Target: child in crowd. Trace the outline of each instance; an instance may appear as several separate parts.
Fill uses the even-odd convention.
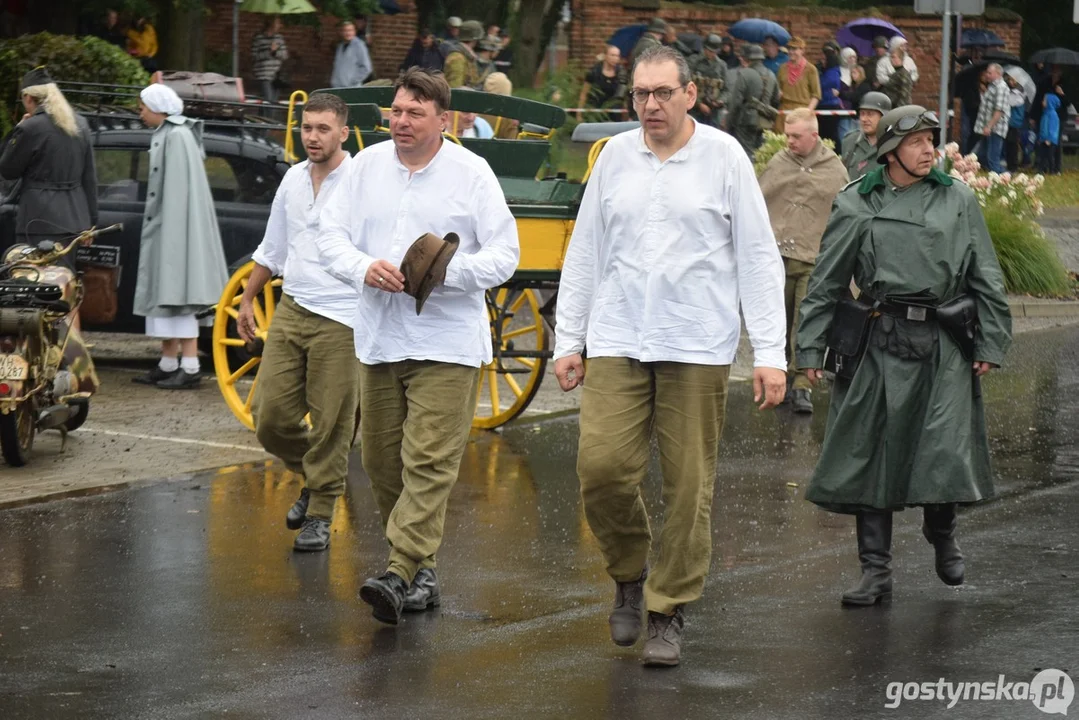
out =
[[[1046,93],[1043,102],[1044,111],[1042,115],[1038,138],[1037,155],[1037,171],[1047,174],[1059,174],[1061,170],[1058,160],[1058,147],[1060,140],[1060,122],[1057,110],[1060,105],[1060,98],[1052,93]]]

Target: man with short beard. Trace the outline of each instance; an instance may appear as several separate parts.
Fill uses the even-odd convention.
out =
[[[685,605],[701,597],[711,557],[710,515],[730,369],[738,344],[742,313],[755,351],[754,400],[767,410],[783,400],[785,380],[783,269],[751,163],[734,138],[687,115],[699,100],[685,57],[670,47],[645,49],[635,63],[631,96],[641,120],[641,129],[613,136],[599,155],[586,188],[563,267],[556,322],[555,373],[564,392],[583,386],[577,467],[586,517],[616,585],[614,607],[608,621],[614,644],[632,647],[640,637],[643,611],[647,610],[648,637],[641,656],[646,665],[668,666],[680,663]],[[648,473],[653,426],[658,439],[665,506],[659,553],[650,567],[651,533],[640,487]],[[587,367],[580,355],[587,345]]]
[[[251,344],[258,335],[253,303],[273,275],[283,276],[283,292],[267,337],[259,371],[254,417],[257,438],[268,452],[280,458],[288,469],[304,478],[304,487],[285,519],[289,529],[301,529],[293,544],[296,551],[319,551],[327,549],[336,498],[344,494],[359,391],[359,369],[353,351],[352,317],[358,297],[354,288],[327,273],[321,266],[315,242],[319,227],[319,214],[347,171],[352,157],[342,146],[348,135],[348,107],[338,96],[315,92],[302,107],[301,139],[308,158],[289,169],[277,190],[263,241],[252,255],[255,265],[242,298],[237,325],[241,338]],[[301,425],[306,414],[311,413],[310,431]]]
[[[519,250],[516,225],[496,176],[483,158],[441,137],[448,121],[450,88],[442,74],[412,67],[396,80],[390,118],[391,143],[374,144],[357,155],[322,217],[318,246],[324,268],[360,291],[355,313],[355,346],[361,365],[361,435],[363,466],[369,478],[390,547],[387,571],[365,581],[359,595],[380,622],[397,625],[403,610],[421,611],[440,605],[440,587],[435,569],[450,492],[456,480],[475,411],[480,366],[493,360],[484,292],[507,281],[518,266]],[[431,263],[432,283],[413,277],[407,288],[403,260],[416,239],[429,240],[439,246],[434,261],[450,252],[441,270]]]

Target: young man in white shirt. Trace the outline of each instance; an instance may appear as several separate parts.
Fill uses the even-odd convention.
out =
[[[516,225],[494,173],[482,158],[441,137],[449,116],[450,89],[442,73],[414,67],[397,78],[390,120],[391,143],[374,144],[357,155],[323,215],[318,243],[324,267],[361,292],[355,315],[356,353],[361,363],[361,439],[363,460],[391,547],[386,573],[366,580],[359,594],[380,621],[396,625],[403,610],[423,610],[440,604],[440,589],[435,572],[435,555],[441,543],[447,500],[457,476],[475,409],[479,368],[493,358],[484,292],[509,280],[520,258]],[[441,281],[422,305],[412,298],[420,288],[405,289],[405,276],[398,267],[414,240],[428,233],[444,238],[455,233],[459,243]]]
[[[724,416],[729,368],[738,347],[741,309],[755,351],[754,398],[764,410],[780,404],[786,389],[784,270],[750,160],[735,139],[716,129],[696,123],[688,114],[698,98],[685,58],[668,47],[647,49],[635,62],[631,95],[643,127],[612,137],[598,158],[584,194],[562,272],[557,309],[556,374],[563,391],[582,385],[578,466],[585,512],[616,585],[614,609],[609,619],[612,641],[625,647],[635,644],[641,632],[642,604],[648,611],[648,638],[642,653],[646,665],[679,664],[684,605],[701,597],[711,552],[710,517],[718,447]],[[647,475],[652,427],[659,438],[665,510],[660,553],[649,570],[651,533],[639,486]],[[587,345],[587,376],[581,353]]]
[[[267,451],[280,458],[288,469],[303,476],[305,487],[286,516],[289,529],[301,529],[293,545],[296,551],[322,551],[328,546],[335,501],[345,490],[349,454],[356,427],[356,412],[359,399],[359,369],[353,350],[352,319],[357,300],[356,290],[323,270],[315,242],[318,233],[320,212],[347,171],[352,158],[342,145],[348,135],[346,103],[334,95],[315,93],[305,102],[300,136],[308,158],[288,170],[275,195],[264,239],[253,255],[255,266],[242,297],[237,325],[241,338],[250,343],[257,334],[253,303],[273,275],[283,275],[283,293],[267,337],[258,376],[254,412],[257,437]],[[312,429],[308,432],[301,424],[310,411]]]

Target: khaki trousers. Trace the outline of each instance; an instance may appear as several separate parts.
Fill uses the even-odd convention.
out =
[[[811,389],[812,386],[807,377],[804,370],[798,370],[795,365],[795,349],[797,338],[798,324],[800,317],[800,305],[806,296],[809,279],[815,265],[797,260],[784,257],[783,260],[786,273],[785,292],[785,298],[787,322],[787,341],[788,375],[793,377],[793,389]]]
[[[359,362],[355,355],[353,329],[303,308],[284,294],[273,318],[259,369],[254,418],[258,440],[268,452],[280,458],[289,470],[303,475],[310,494],[308,516],[331,521],[336,498],[344,494],[348,467],[348,458],[356,426],[356,414],[359,398]],[[309,411],[313,428],[307,431],[300,423]]]
[[[407,360],[399,362],[370,365],[361,364],[361,437],[363,466],[369,477],[388,541],[391,547],[388,569],[410,583],[419,569],[436,567],[435,554],[441,544],[448,498],[457,478],[476,407],[479,369],[449,363]]]
[[[581,403],[578,469],[586,517],[605,558],[609,575],[621,583],[638,578],[648,561],[652,537],[640,487],[647,474],[650,456],[650,439],[654,428],[658,441],[663,484],[662,493],[665,509],[658,554],[644,587],[647,610],[672,615],[677,607],[700,598],[712,555],[710,519],[719,440],[724,419],[729,366],[709,366],[668,362],[642,363],[631,358],[589,358]]]

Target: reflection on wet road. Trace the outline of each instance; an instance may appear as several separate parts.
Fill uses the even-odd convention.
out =
[[[605,624],[612,588],[582,513],[574,470],[577,426],[572,418],[473,436],[451,501],[441,561],[443,611],[409,616],[396,631],[374,621],[356,595],[364,577],[381,572],[387,551],[365,476],[355,461],[347,501],[338,509],[330,550],[322,555],[294,556],[283,518],[300,485],[274,464],[242,465],[184,481],[0,512],[0,718],[352,718],[811,718],[940,717],[947,703],[910,700],[898,710],[884,709],[888,682],[993,681],[1002,673],[1027,683],[1041,667],[1068,669],[1079,680],[1079,626],[1076,622],[1078,524],[1079,330],[1022,335],[1008,370],[985,383],[1001,498],[961,516],[959,540],[968,558],[968,585],[957,591],[939,584],[914,512],[898,517],[895,545],[896,591],[892,606],[844,612],[837,596],[857,575],[852,520],[824,513],[801,499],[824,432],[824,396],[811,419],[754,410],[746,383],[732,388],[713,518],[714,562],[704,599],[689,608],[682,668],[646,672],[637,661],[638,650],[610,645]],[[1030,701],[968,701],[945,712],[955,718],[1043,718]],[[644,490],[654,521],[659,522],[659,484],[653,476]]]

